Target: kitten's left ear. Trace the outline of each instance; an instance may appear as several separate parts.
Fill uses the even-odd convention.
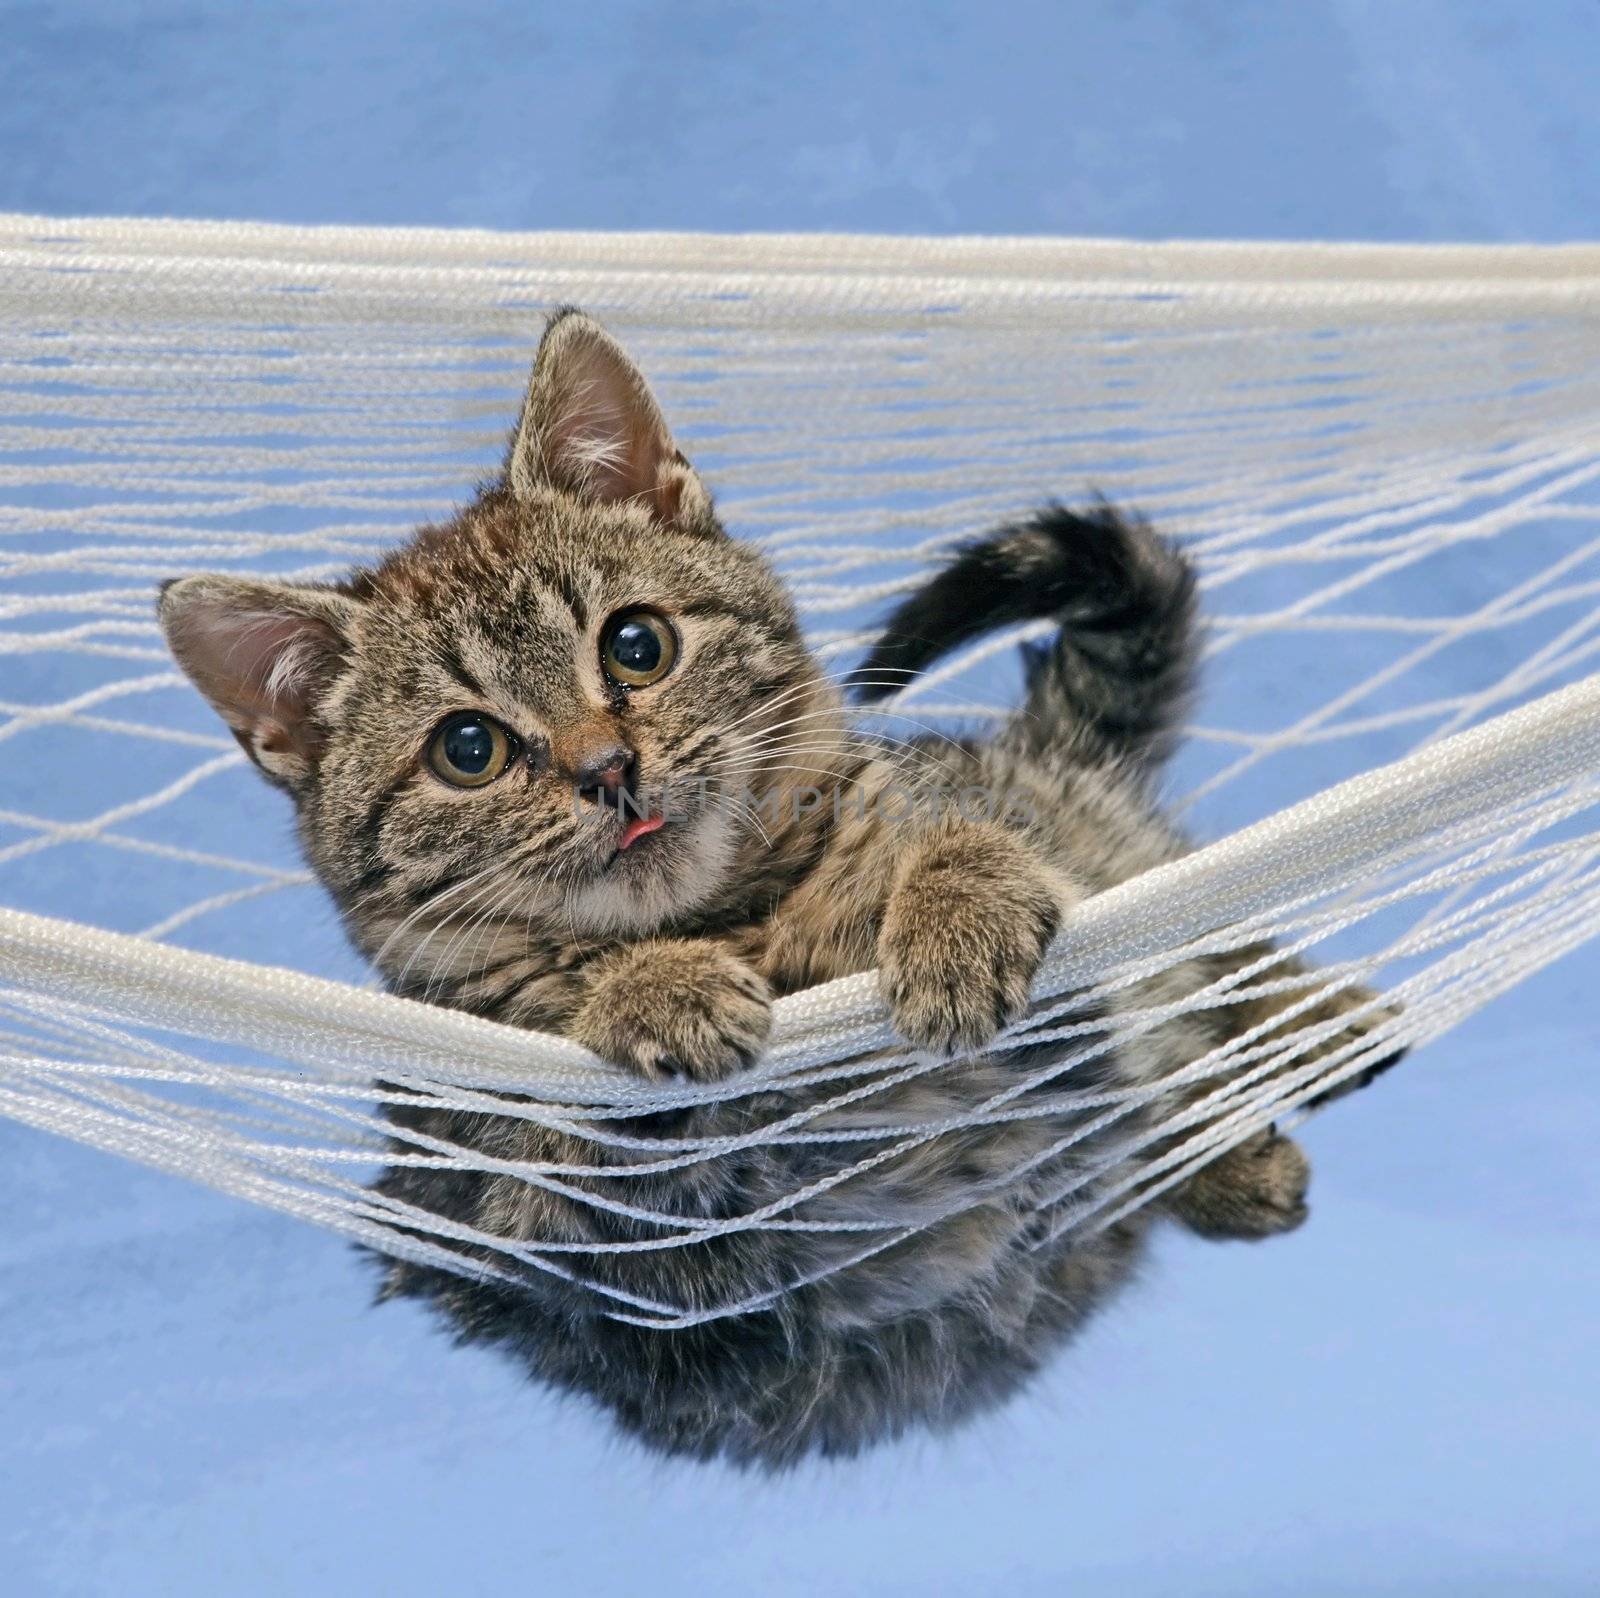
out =
[[[571,309],[558,312],[548,325],[537,354],[523,410],[510,448],[505,479],[514,499],[526,502],[542,487],[556,487],[583,498],[606,503],[630,501],[645,505],[659,521],[694,531],[717,532],[708,492],[677,446],[644,377],[617,342],[589,317]]]

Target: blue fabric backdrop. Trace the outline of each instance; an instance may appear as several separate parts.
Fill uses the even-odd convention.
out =
[[[491,1355],[451,1351],[412,1307],[369,1311],[367,1275],[331,1237],[4,1122],[0,1134],[0,1587],[32,1594],[532,1593],[657,1594],[1543,1594],[1592,1592],[1600,1564],[1600,1398],[1593,1359],[1600,1308],[1600,1114],[1591,1008],[1600,965],[1592,948],[1546,973],[1313,1130],[1316,1218],[1298,1236],[1258,1251],[1168,1241],[1145,1281],[1023,1401],[951,1443],[918,1443],[772,1485],[643,1459],[586,1412],[528,1390]],[[756,7],[694,3],[206,4],[199,0],[0,5],[0,208],[50,211],[529,227],[677,227],[1554,241],[1594,235],[1600,204],[1600,10],[1591,1],[1267,0]],[[266,918],[259,958],[285,958],[296,932]]]

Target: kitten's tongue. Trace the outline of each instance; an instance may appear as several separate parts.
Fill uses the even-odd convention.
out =
[[[664,817],[636,817],[627,823],[619,838],[617,846],[619,851],[625,850],[641,836],[655,831],[664,825]]]

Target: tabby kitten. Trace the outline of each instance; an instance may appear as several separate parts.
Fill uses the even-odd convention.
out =
[[[808,651],[790,597],[758,552],[727,537],[637,368],[593,320],[565,310],[547,327],[502,475],[447,524],[426,527],[380,563],[332,586],[199,574],[166,585],[159,612],[174,654],[264,774],[293,798],[306,855],[393,992],[568,1037],[650,1080],[724,1080],[762,1052],[775,996],[874,967],[896,1028],[918,1050],[951,1060],[856,1109],[858,1124],[929,1121],[984,1100],[1050,1055],[1047,1047],[984,1055],[985,1044],[1022,1013],[1043,950],[1079,901],[1185,851],[1151,794],[1192,674],[1194,581],[1177,551],[1113,511],[1047,511],[968,550],[896,613],[863,674],[868,696],[999,621],[1054,613],[1061,631],[1030,657],[1025,705],[989,743],[877,742],[854,732],[839,689]],[[1213,1237],[1264,1238],[1304,1220],[1308,1164],[1294,1143],[1267,1130],[1100,1234],[1039,1245],[1035,1200],[1091,1166],[1104,1145],[1092,1136],[1052,1154],[1073,1116],[1050,1112],[943,1134],[809,1199],[791,1219],[856,1229],[739,1230],[686,1247],[556,1255],[567,1276],[533,1271],[515,1288],[388,1260],[385,1293],[427,1299],[461,1338],[503,1344],[540,1379],[595,1396],[632,1433],[661,1450],[781,1467],[810,1452],[850,1453],[917,1423],[945,1427],[1009,1394],[1129,1276],[1159,1215]],[[517,1175],[395,1166],[379,1190],[441,1216],[526,1243],[626,1243],[670,1230],[581,1200],[585,1191],[683,1217],[734,1217],[779,1199],[882,1144],[769,1143],[670,1169],[570,1178],[565,1193]],[[514,1162],[618,1164],[620,1152],[519,1118],[414,1108],[395,1112],[397,1149],[413,1132]],[[1189,1014],[1071,1075],[1072,1085],[1150,1083],[1274,1014],[1260,998]],[[758,1094],[632,1122],[644,1162],[652,1140],[742,1131],[805,1100]],[[671,1330],[633,1324],[590,1285],[703,1310],[770,1295],[764,1308]],[[1006,813],[968,818],[947,805],[877,806],[889,789],[929,797],[954,785],[1021,797]],[[1126,1001],[1182,996],[1260,951],[1164,972]],[[1366,996],[1343,993],[1317,1013],[1343,1015]],[[812,789],[851,795],[844,805],[807,802]],[[1021,1182],[983,1184],[1035,1161]],[[901,1227],[912,1235],[858,1260]]]

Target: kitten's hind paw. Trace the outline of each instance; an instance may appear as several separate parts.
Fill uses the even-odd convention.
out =
[[[589,993],[567,1029],[568,1035],[598,1054],[655,1081],[685,1076],[698,1081],[718,1081],[753,1062],[764,1046],[771,1028],[771,1000],[765,980],[750,967],[712,942],[660,939],[625,947],[597,963],[589,974]]]
[[[1402,1062],[1409,1052],[1409,1047],[1403,1046],[1335,1086],[1317,1095],[1308,1101],[1309,1108],[1319,1109],[1332,1102],[1371,1085],[1382,1075]]]
[[[1309,1161],[1296,1143],[1269,1127],[1229,1150],[1195,1172],[1166,1198],[1166,1207],[1172,1215],[1197,1234],[1206,1238],[1256,1240],[1296,1229],[1310,1214],[1306,1198],[1310,1175]]]

